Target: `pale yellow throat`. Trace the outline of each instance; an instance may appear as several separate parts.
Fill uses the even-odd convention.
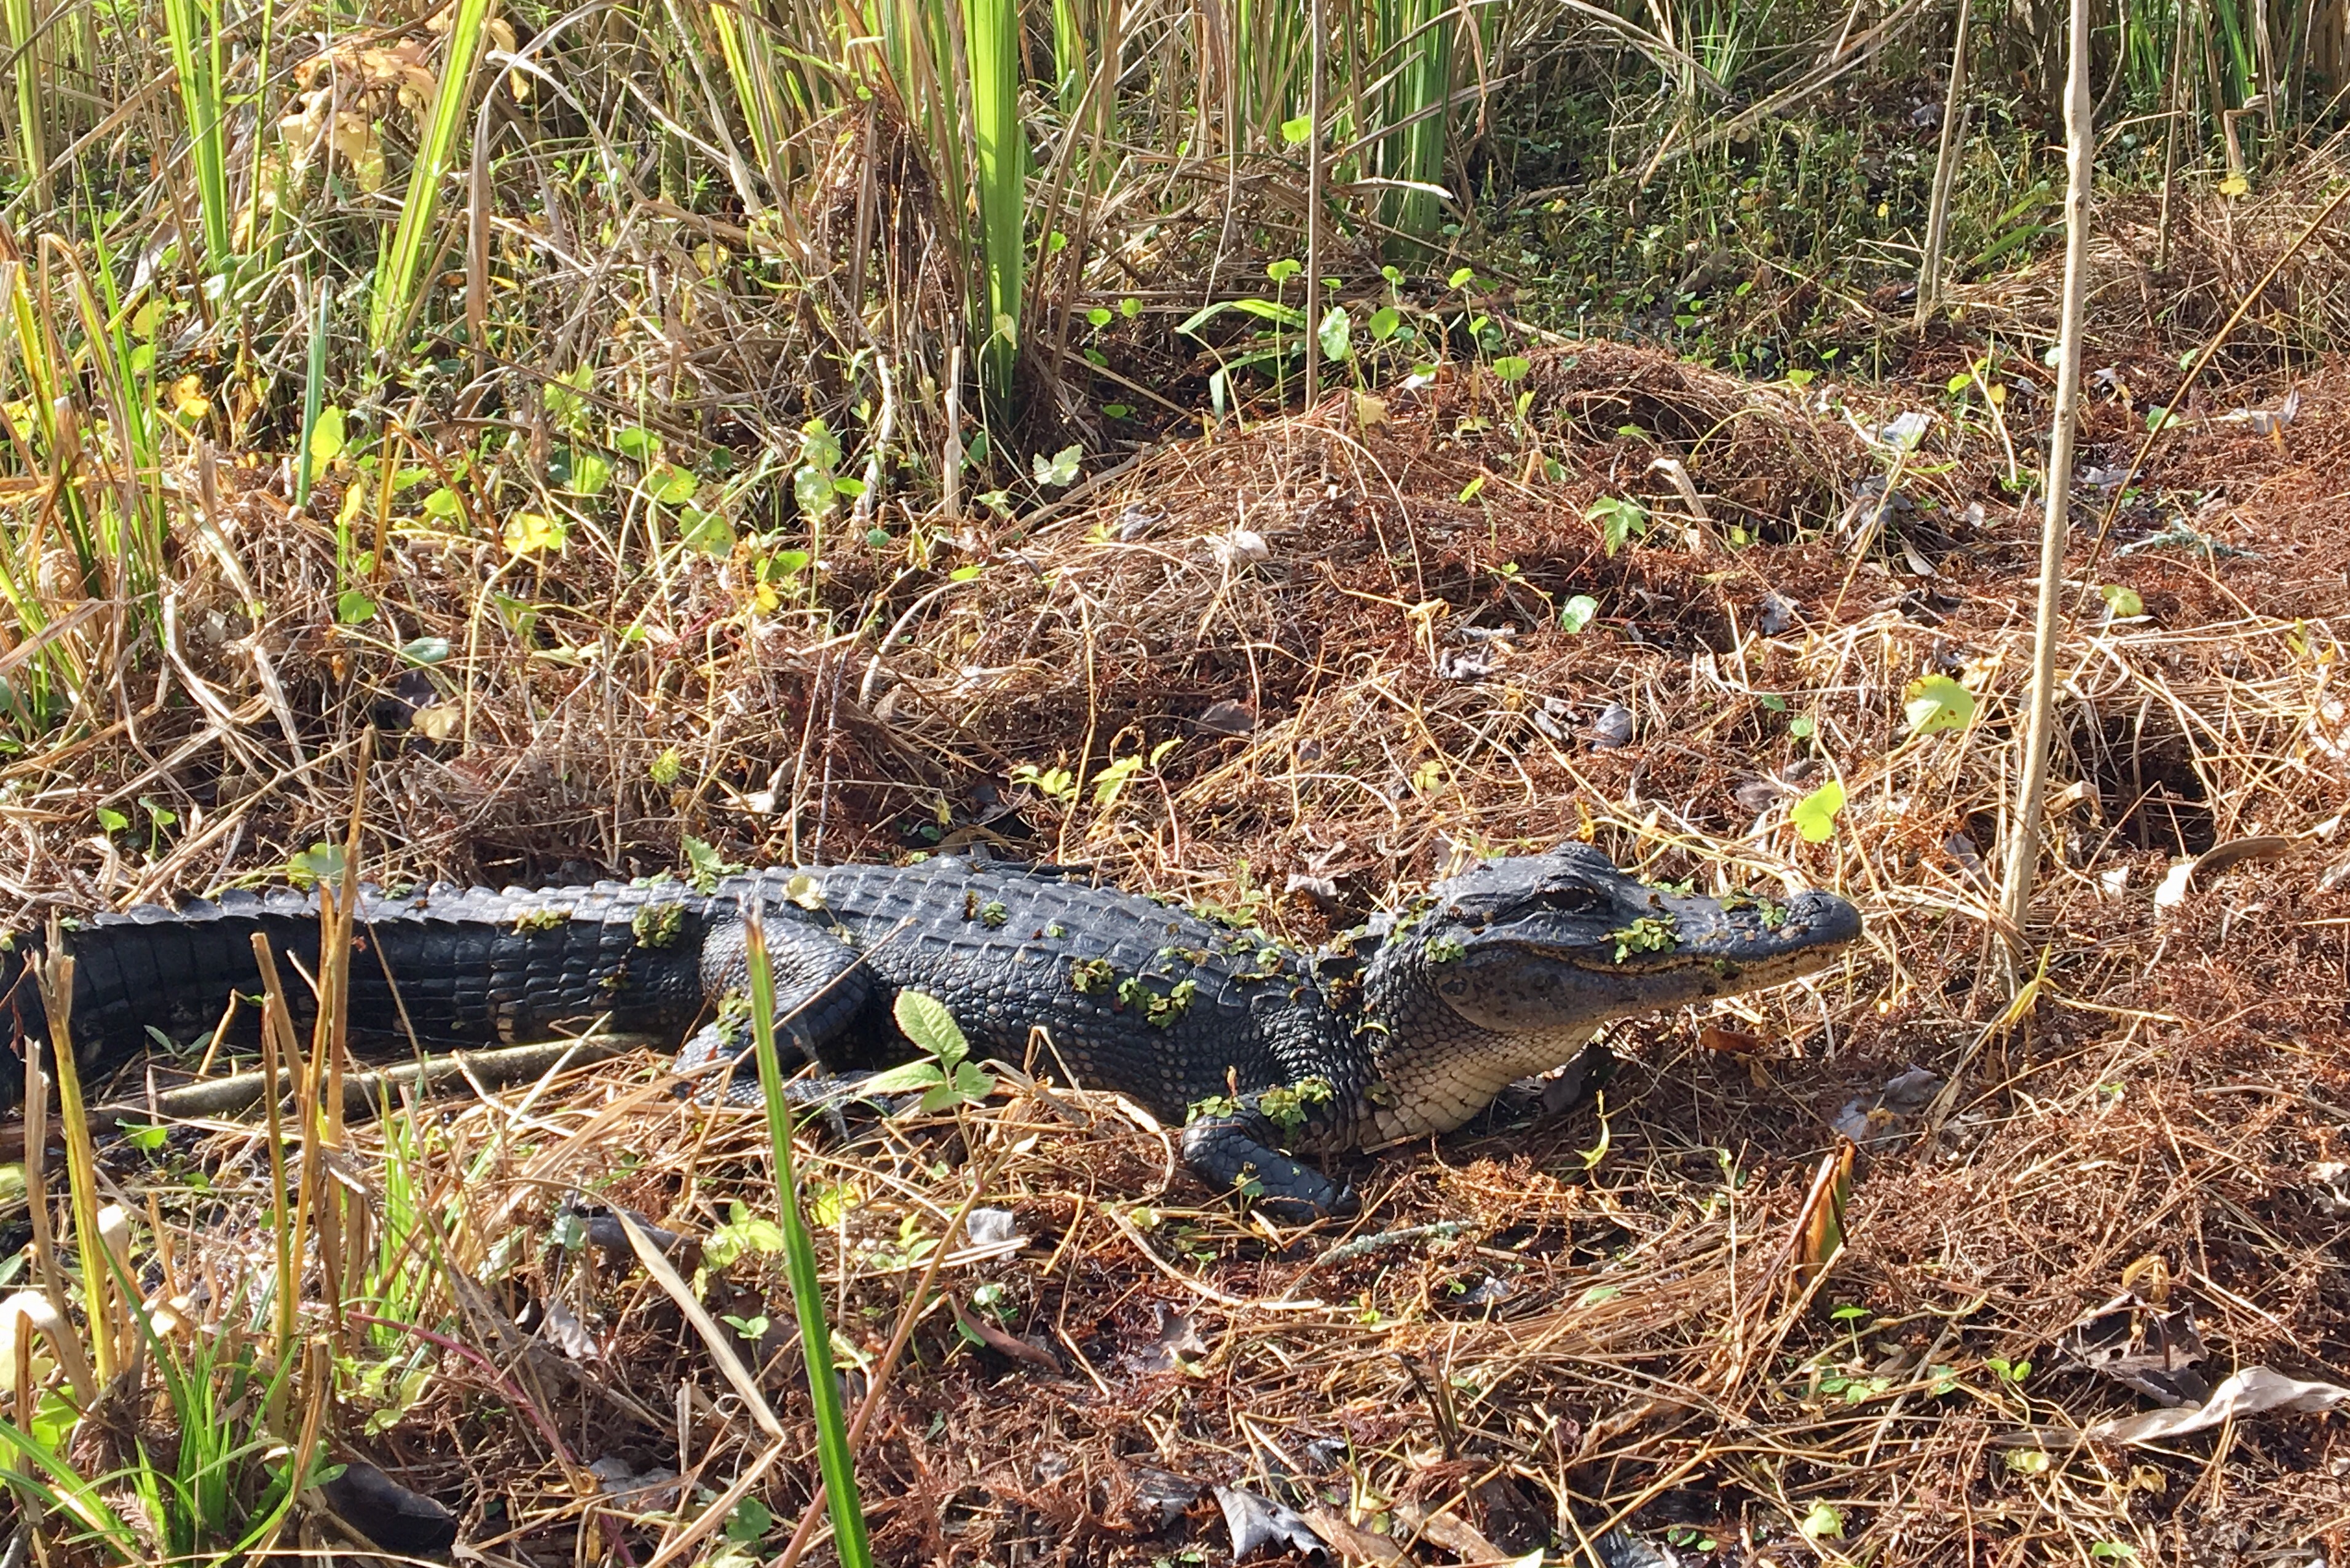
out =
[[[1377,1133],[1368,1147],[1455,1130],[1486,1107],[1512,1082],[1566,1065],[1596,1030],[1593,1024],[1537,1033],[1510,1034],[1477,1030],[1415,1048],[1390,1044],[1376,1054],[1377,1085],[1372,1096],[1372,1124]]]

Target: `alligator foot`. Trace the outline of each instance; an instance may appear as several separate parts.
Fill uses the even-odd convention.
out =
[[[855,1141],[848,1112],[854,1106],[859,1114],[856,1120],[869,1137],[877,1119],[893,1116],[919,1099],[919,1096],[885,1096],[863,1092],[869,1074],[820,1074],[794,1076],[784,1083],[784,1094],[798,1116],[819,1116],[841,1145]]]
[[[1360,1201],[1351,1186],[1336,1183],[1265,1142],[1273,1128],[1267,1118],[1243,1111],[1233,1115],[1201,1117],[1184,1128],[1181,1149],[1188,1165],[1214,1190],[1248,1197],[1267,1217],[1288,1223],[1306,1223],[1322,1218],[1351,1216],[1359,1210]]]
[[[700,1102],[754,1109],[764,1103],[748,1025],[721,1020],[704,1025],[686,1041],[672,1063],[672,1072],[691,1076],[683,1090]],[[778,1030],[776,1044],[779,1069],[785,1076],[786,1097],[814,1105],[846,1097],[847,1089],[862,1080],[857,1075],[821,1075],[810,1080],[794,1076],[813,1058],[806,1039],[796,1027]],[[732,1071],[718,1072],[715,1064],[732,1062]]]

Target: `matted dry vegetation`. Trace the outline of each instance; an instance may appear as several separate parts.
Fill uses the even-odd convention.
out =
[[[1627,1028],[1596,1102],[1513,1101],[1457,1137],[1352,1160],[1363,1217],[1309,1235],[1237,1216],[1181,1173],[1167,1137],[1107,1097],[1045,1088],[805,1156],[841,1340],[874,1357],[968,1201],[1009,1213],[955,1242],[859,1458],[879,1550],[889,1562],[1225,1561],[1211,1482],[1283,1499],[1357,1561],[1492,1562],[1558,1542],[1643,1563],[1618,1528],[1688,1563],[2332,1561],[2350,1519],[2336,1418],[2265,1415],[2152,1449],[2075,1440],[2143,1400],[2056,1353],[2065,1330],[2122,1293],[2196,1311],[2211,1382],[2242,1366],[2338,1380],[2350,1360],[2340,1217],[2312,1167],[2350,1158],[2348,721],[2334,688],[2350,557],[2336,521],[2350,487],[2350,377],[2317,369],[2277,437],[2221,415],[2278,403],[2288,383],[2230,389],[2167,442],[2097,556],[2074,554],[2085,607],[2064,641],[2065,746],[2024,1008],[2010,1015],[1989,927],[2028,620],[2033,535],[1988,416],[1938,421],[1890,487],[1907,504],[1869,540],[1854,485],[1893,462],[1867,434],[1902,407],[1898,389],[1769,389],[1596,341],[1538,359],[1528,427],[1496,382],[1465,377],[1153,451],[1014,535],[972,524],[937,550],[976,575],[883,582],[844,548],[817,592],[867,624],[828,641],[788,602],[764,612],[713,562],[666,577],[619,572],[627,541],[576,532],[568,554],[507,569],[527,618],[486,602],[495,545],[403,529],[369,639],[330,628],[331,540],[251,485],[234,547],[279,618],[255,636],[206,557],[186,561],[169,681],[212,700],[168,704],[136,688],[90,740],[8,769],[19,902],[116,902],[273,867],[343,820],[361,725],[414,721],[366,781],[371,875],[539,879],[576,863],[650,871],[691,832],[742,860],[889,855],[944,840],[1091,864],[1128,885],[1211,902],[1308,939],[1475,853],[1587,836],[1657,877],[1835,887],[1863,904],[1868,936],[1847,965],[1784,992]],[[742,1487],[787,1522],[806,1504],[814,1465],[798,1361],[777,1326],[762,1384],[784,1437],[766,1436],[667,1293],[571,1214],[620,1203],[703,1244],[776,1201],[754,1119],[677,1101],[650,1057],[421,1114],[412,1150],[357,1131],[351,1180],[398,1169],[436,1213],[417,1305],[451,1343],[359,1337],[362,1360],[399,1361],[342,1407],[338,1440],[456,1509],[484,1562],[682,1561],[722,1545],[706,1496]],[[126,1189],[154,1191],[185,1293],[219,1303],[265,1261],[260,1139],[221,1128],[111,1158]],[[1915,1065],[1942,1086],[1909,1114],[1875,1118],[1825,1274],[1804,1271],[1799,1223],[1841,1114]],[[182,813],[178,846],[145,858],[88,828],[93,805],[146,794]],[[1958,676],[1980,704],[1967,731],[1908,737],[1905,689],[1929,673]],[[2126,463],[2145,413],[2125,366],[2086,415],[2091,461]],[[754,1250],[713,1285],[713,1310],[789,1323],[780,1272]],[[2256,837],[2259,853],[2157,905],[2172,861]],[[1803,842],[1789,808],[1832,777],[1847,799],[1828,842]],[[1644,496],[1651,531],[1607,555],[1591,504]],[[392,648],[445,636],[449,662],[400,675]],[[2230,555],[2137,544],[2184,519]],[[2133,588],[2147,618],[2108,626],[2097,584]],[[1100,805],[1104,768],[1180,741]],[[1918,404],[1948,410],[1941,370],[1922,363]],[[1574,595],[1597,603],[1579,634],[1558,625]]]

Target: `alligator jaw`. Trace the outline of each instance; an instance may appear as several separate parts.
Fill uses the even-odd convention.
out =
[[[1387,1138],[1448,1130],[1477,1113],[1510,1081],[1562,1065],[1600,1025],[1611,1020],[1761,989],[1800,977],[1828,964],[1861,933],[1858,910],[1835,895],[1812,891],[1781,902],[1765,897],[1711,898],[1648,887],[1585,846],[1570,846],[1547,855],[1492,860],[1435,888],[1420,919],[1384,942],[1365,983],[1373,1017],[1387,1026],[1377,1063],[1384,1092],[1368,1117]]]

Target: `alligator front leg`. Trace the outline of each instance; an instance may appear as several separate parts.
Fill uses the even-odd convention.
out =
[[[1274,1147],[1275,1123],[1252,1103],[1245,1101],[1231,1112],[1201,1116],[1184,1127],[1181,1147],[1187,1163],[1212,1190],[1246,1195],[1269,1217],[1286,1222],[1304,1223],[1321,1218],[1352,1216],[1361,1204],[1351,1186],[1336,1183]]]
[[[775,1027],[779,1065],[787,1073],[806,1060],[824,1061],[827,1046],[841,1035],[873,998],[876,981],[858,950],[828,930],[796,920],[769,919],[765,925],[767,950],[775,995]],[[743,1106],[762,1102],[753,1047],[746,929],[738,921],[712,927],[703,940],[701,969],[705,1001],[715,1008],[717,1015],[688,1039],[673,1064],[673,1071],[687,1075],[730,1057],[739,1064],[722,1091],[726,1103]]]

